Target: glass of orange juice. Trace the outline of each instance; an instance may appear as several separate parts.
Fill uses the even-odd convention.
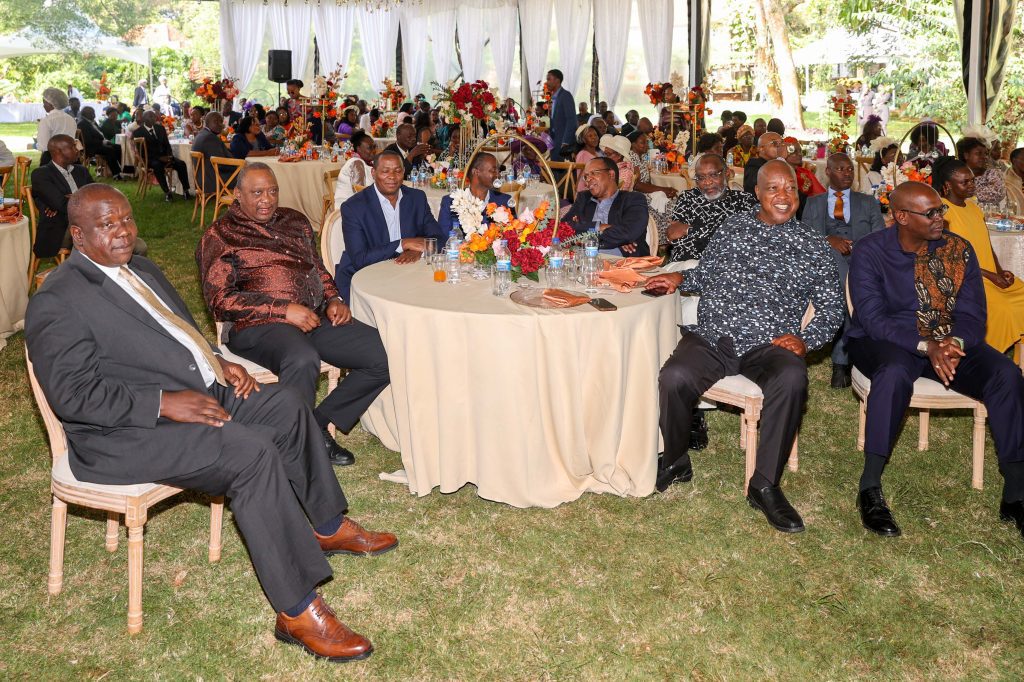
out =
[[[433,281],[438,282],[445,282],[447,278],[445,254],[435,254],[430,257],[429,262],[433,272]]]

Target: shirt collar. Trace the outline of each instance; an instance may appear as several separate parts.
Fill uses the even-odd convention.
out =
[[[90,258],[83,252],[79,251],[79,252],[85,259],[96,267],[102,272],[112,279],[116,279],[119,275],[119,267],[104,266],[97,263]]]
[[[600,204],[602,203],[614,201],[614,200],[620,192],[617,188],[614,193],[604,200],[600,200],[595,197],[591,195],[590,199],[596,203]]]
[[[910,252],[905,250],[899,240],[899,227],[895,224],[893,227],[884,230],[885,236],[884,238],[887,242],[887,246],[891,249],[898,251],[909,256],[916,256],[915,252]],[[932,252],[946,244],[948,240],[946,238],[947,231],[943,230],[943,235],[940,239],[928,242],[928,251]]]
[[[374,182],[373,187],[378,199],[382,204],[386,203],[391,206],[390,200],[380,192],[375,183]],[[393,208],[397,209],[397,207],[401,200],[403,195],[401,186],[398,191],[398,197],[395,204]]]
[[[845,190],[840,191],[833,188],[830,185],[828,189],[829,196],[834,198],[836,192],[840,192],[843,196],[844,199],[848,199],[850,197],[852,188],[848,188]]]

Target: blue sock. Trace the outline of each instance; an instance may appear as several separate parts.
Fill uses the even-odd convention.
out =
[[[344,513],[342,513],[322,523],[315,527],[315,532],[321,536],[329,536],[338,531],[343,521]]]
[[[287,617],[294,618],[302,614],[316,598],[317,594],[315,590],[311,590],[307,596],[297,604],[284,612]]]

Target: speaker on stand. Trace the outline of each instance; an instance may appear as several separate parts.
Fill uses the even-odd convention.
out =
[[[290,50],[268,50],[268,80],[278,83],[278,98],[274,108],[280,105],[281,84],[286,82],[292,79],[292,71],[291,58],[292,54]]]

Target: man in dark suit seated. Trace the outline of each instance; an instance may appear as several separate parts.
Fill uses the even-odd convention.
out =
[[[95,110],[90,105],[82,108],[78,124],[78,128],[81,132],[86,157],[100,156],[105,160],[114,179],[120,179],[121,169],[120,163],[122,152],[120,145],[108,142],[103,132],[96,122]]]
[[[513,198],[508,194],[493,189],[493,184],[498,175],[497,162],[495,157],[491,154],[481,152],[474,158],[473,162],[466,171],[468,182],[468,188],[473,195],[484,202],[486,212],[486,206],[492,203],[499,207],[508,207],[511,218],[516,216],[515,206],[509,206]],[[439,209],[438,224],[442,234],[448,234],[452,228],[454,215],[451,209],[452,201],[452,194],[446,194],[442,199]]]
[[[855,171],[849,155],[838,153],[828,157],[826,168],[829,185],[827,192],[808,198],[802,221],[820,232],[829,242],[844,288],[849,270],[849,260],[855,244],[866,235],[884,229],[884,222],[879,203],[874,197],[851,190]],[[838,389],[850,386],[850,368],[844,335],[849,316],[840,329],[834,342],[831,357],[833,365],[831,387]]]
[[[922,183],[905,182],[890,194],[890,210],[896,226],[865,236],[854,249],[849,265],[849,289],[854,313],[846,335],[853,364],[872,381],[867,401],[864,462],[857,501],[863,527],[881,536],[897,536],[901,534],[882,493],[881,477],[890,458],[913,392],[913,384],[919,376],[931,379],[985,404],[1004,484],[999,512],[1001,519],[1014,522],[1018,531],[1024,534],[1024,376],[1011,360],[985,343],[986,303],[979,261],[969,242],[943,228],[947,207],[932,188]]]
[[[225,127],[223,115],[218,112],[212,111],[203,116],[203,128],[196,134],[191,150],[203,153],[203,192],[212,193],[216,191],[216,182],[215,171],[211,161],[211,157],[234,158],[220,137]],[[235,169],[230,166],[222,166],[221,171],[222,177],[226,180]]]
[[[743,189],[748,193],[755,196],[759,169],[769,161],[779,158],[782,154],[784,147],[783,138],[776,133],[768,132],[761,136],[757,144],[757,156],[750,159],[744,166]]]
[[[227,344],[233,352],[273,371],[283,385],[294,388],[312,410],[315,401],[322,360],[350,372],[313,412],[333,464],[341,466],[354,464],[354,454],[338,445],[327,429],[331,423],[347,434],[389,381],[387,356],[376,329],[353,319],[348,305],[339,295],[333,279],[322,263],[309,221],[297,211],[278,206],[278,184],[272,170],[264,163],[251,163],[240,171],[234,192],[236,202],[204,233],[196,252],[205,301],[217,320],[231,323]]]
[[[373,555],[395,548],[398,542],[393,534],[368,532],[345,515],[349,506],[328,461],[314,416],[292,391],[278,386],[259,386],[243,368],[216,355],[197,328],[187,306],[154,262],[131,254],[137,230],[128,200],[109,185],[93,184],[74,193],[68,207],[75,250],[31,299],[26,316],[26,346],[44,393],[68,435],[70,470],[81,481],[120,485],[155,482],[227,497],[259,580],[277,615],[275,637],[333,662],[366,658],[373,650],[370,642],[341,623],[314,589],[333,573],[324,555],[342,553]]]
[[[384,150],[394,152],[402,158],[404,167],[404,177],[407,179],[414,168],[426,161],[426,156],[432,152],[430,145],[423,143],[417,143],[416,134],[416,128],[411,124],[400,124],[396,129],[396,142],[387,145]]]
[[[616,255],[647,256],[652,254],[647,242],[648,208],[644,195],[636,192],[620,191],[618,187],[618,166],[606,157],[598,157],[590,160],[585,166],[582,178],[585,189],[579,192],[570,210],[563,218],[579,235],[597,224],[599,234],[601,252]]]
[[[374,184],[346,200],[341,207],[345,249],[335,270],[335,279],[342,299],[349,300],[351,279],[358,270],[379,262],[393,259],[399,264],[415,263],[421,258],[426,238],[431,237],[438,239],[438,250],[449,236],[441,231],[430,209],[424,191],[402,186],[404,167],[402,156],[397,152],[386,150],[377,155],[373,169]]]
[[[68,224],[67,204],[70,196],[80,188],[94,182],[88,170],[78,163],[79,153],[73,138],[60,133],[51,137],[48,143],[49,162],[32,171],[31,178],[32,195],[39,213],[36,236],[33,251],[38,258],[51,258],[57,256],[61,248],[71,248],[71,242],[67,234]]]
[[[184,198],[191,199],[187,167],[184,161],[175,157],[171,148],[166,130],[153,111],[146,111],[142,116],[142,125],[133,132],[133,138],[142,138],[146,141],[149,168],[153,170],[157,180],[165,194],[165,201],[170,202],[173,197],[167,181],[165,170],[167,166],[171,166],[177,173],[182,188]]]

